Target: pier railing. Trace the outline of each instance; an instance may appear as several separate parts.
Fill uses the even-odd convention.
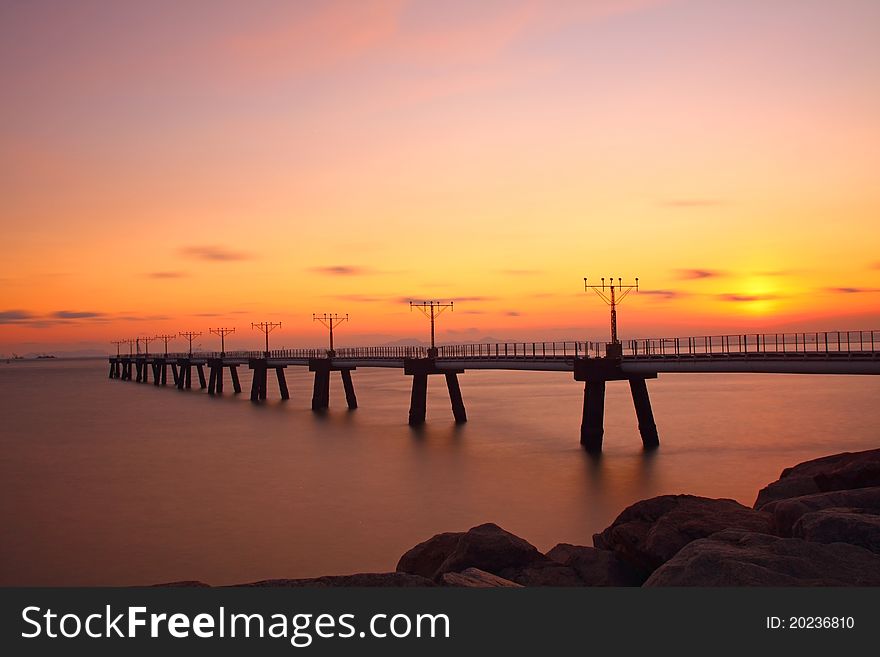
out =
[[[438,358],[463,359],[474,358],[479,359],[545,359],[549,360],[571,358],[596,357],[603,353],[605,345],[597,342],[586,342],[567,341],[563,342],[526,342],[480,343],[442,346],[438,348]]]
[[[622,353],[625,358],[651,358],[778,357],[880,357],[880,330],[859,331],[761,333],[638,339],[621,342]],[[444,345],[437,348],[437,358],[444,359],[515,360],[558,360],[602,357],[606,355],[606,343],[591,341],[564,341],[560,342],[515,342]],[[339,359],[399,360],[409,358],[427,358],[429,351],[425,346],[385,346],[381,347],[356,347],[336,349],[332,356]],[[170,359],[193,358],[262,359],[267,353],[260,351],[228,351],[224,353],[201,351],[191,353],[150,354],[152,358],[166,357]],[[267,356],[274,359],[324,359],[331,356],[327,349],[272,349]]]
[[[658,338],[631,340],[623,343],[623,356],[640,357],[674,357],[691,356],[695,357],[766,356],[825,356],[832,357],[876,353],[880,348],[880,331],[860,331],[806,332],[724,335],[669,338]]]

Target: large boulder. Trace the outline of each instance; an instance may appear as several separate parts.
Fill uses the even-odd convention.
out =
[[[279,579],[265,580],[237,585],[244,587],[291,587],[314,588],[349,587],[431,587],[436,585],[431,579],[406,573],[393,572],[389,573],[362,573],[349,575],[331,576],[324,576],[315,578],[293,579]]]
[[[774,533],[784,537],[792,536],[793,527],[800,517],[807,513],[832,508],[851,508],[880,513],[880,487],[873,487],[851,490],[843,490],[809,495],[774,501],[762,506],[762,511],[772,514],[774,521]]]
[[[460,536],[455,547],[438,568],[435,577],[447,572],[459,572],[471,567],[476,568],[505,577],[503,570],[522,568],[547,559],[536,548],[525,540],[507,531],[492,523],[487,523],[472,528]]]
[[[396,567],[396,571],[418,575],[428,578],[432,578],[437,574],[438,570],[443,563],[455,549],[464,532],[448,532],[438,534],[408,550],[400,559]]]
[[[469,568],[459,573],[444,573],[441,577],[441,584],[447,586],[477,588],[522,587],[522,585],[487,572],[474,568]]]
[[[585,586],[640,586],[645,579],[642,573],[617,557],[613,552],[591,547],[560,543],[553,548],[545,555],[549,558],[573,569]]]
[[[843,543],[824,544],[737,530],[726,530],[710,537],[692,542],[652,574],[644,586],[880,586],[880,556],[863,548]]]
[[[792,537],[820,543],[847,543],[865,548],[880,555],[880,515],[867,512],[863,509],[829,508],[804,514],[797,520],[792,529]]]
[[[768,514],[750,509],[731,499],[713,499],[687,495],[666,495],[638,502],[624,510],[611,525],[601,533],[593,535],[595,548],[611,551],[638,571],[645,577],[671,558],[688,543],[726,529],[738,529],[746,531],[770,533],[773,519]]]
[[[880,449],[858,452],[846,452],[804,462],[784,470],[777,481],[771,483],[760,491],[754,505],[754,509],[760,509],[769,503],[778,500],[831,491],[880,486]]]

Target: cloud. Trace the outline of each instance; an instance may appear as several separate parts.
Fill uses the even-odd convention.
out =
[[[5,310],[0,312],[0,324],[26,323],[35,318],[33,314],[23,310]]]
[[[62,319],[87,319],[104,317],[106,314],[101,312],[87,311],[78,311],[60,310],[51,314],[51,318]]]
[[[211,261],[237,261],[249,259],[251,256],[247,253],[231,250],[224,247],[213,245],[193,245],[180,248],[180,252],[186,256],[196,259]]]
[[[725,275],[721,272],[716,270],[700,269],[677,269],[675,271],[679,279],[684,280],[695,280],[718,277]]]
[[[326,275],[341,276],[348,276],[361,275],[371,273],[371,270],[363,267],[350,265],[333,265],[335,266],[313,267],[308,270],[310,271]]]
[[[872,293],[880,292],[880,288],[849,287],[833,287],[825,289],[829,292],[844,294],[849,294]]]
[[[518,317],[522,316],[522,312],[516,311],[510,310],[512,311],[506,311],[504,314],[507,316],[514,317]]]
[[[757,294],[753,295],[743,294],[735,294],[730,293],[718,295],[718,298],[724,301],[733,302],[750,302],[774,300],[779,299],[780,295],[770,294]]]
[[[115,317],[114,319],[125,321],[152,321],[167,320],[171,317],[164,315],[142,315],[144,316],[126,314]]]
[[[870,268],[876,270],[880,270],[880,261],[878,261],[871,264]]]
[[[157,279],[176,279],[186,277],[190,275],[186,272],[176,271],[157,271],[155,272],[150,272],[144,275],[150,278]]]
[[[656,296],[664,300],[671,300],[680,298],[689,295],[686,293],[681,291],[668,289],[654,289],[650,290],[641,290],[637,293],[640,295]]]
[[[693,208],[720,207],[730,205],[729,201],[718,198],[675,198],[661,201],[660,205],[664,207],[683,208]]]

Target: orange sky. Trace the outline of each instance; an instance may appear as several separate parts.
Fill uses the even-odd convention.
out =
[[[427,323],[402,302],[406,299],[456,299],[456,311],[442,317],[439,340],[604,338],[608,309],[583,290],[583,276],[640,276],[642,292],[629,298],[619,315],[622,337],[790,329],[870,329],[880,325],[880,240],[878,236],[880,149],[880,2],[858,1],[587,0],[458,2],[329,0],[321,2],[4,3],[0,8],[0,140],[0,216],[5,244],[0,269],[0,353],[103,348],[113,339],[222,325],[238,327],[232,346],[258,346],[250,321],[283,321],[273,346],[322,345],[324,329],[310,320],[313,312],[350,313],[352,322],[339,329],[338,345],[427,337]]]

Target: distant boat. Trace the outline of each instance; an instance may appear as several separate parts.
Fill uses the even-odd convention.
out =
[[[57,357],[55,355],[47,354],[42,354],[35,357],[38,359],[53,359]]]
[[[24,357],[13,353],[13,360],[24,360]]]

